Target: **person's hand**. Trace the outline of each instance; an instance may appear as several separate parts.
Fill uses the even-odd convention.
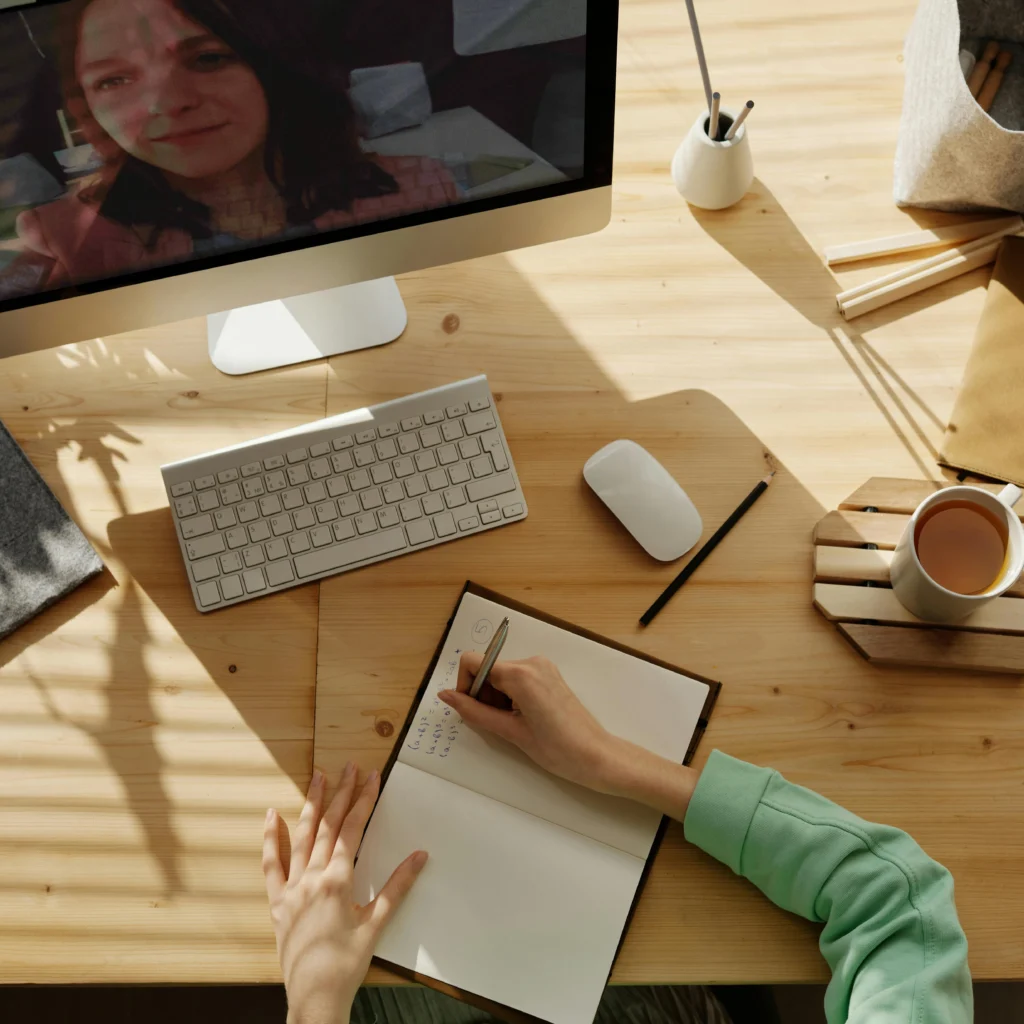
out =
[[[502,710],[469,696],[468,692],[482,661],[482,655],[476,651],[462,654],[456,690],[441,691],[437,696],[459,713],[468,724],[492,732],[513,743],[544,769],[563,778],[600,791],[610,792],[616,788],[613,779],[622,742],[604,729],[570,689],[554,664],[542,657],[495,663],[485,684],[506,695],[512,702],[513,710]]]
[[[338,791],[324,813],[325,780],[321,772],[315,771],[292,843],[290,863],[286,869],[281,855],[281,835],[288,836],[287,826],[274,809],[267,811],[263,849],[263,866],[278,951],[288,999],[288,1024],[347,1024],[355,995],[367,972],[378,937],[410,889],[427,860],[426,852],[416,851],[399,866],[374,901],[364,907],[353,903],[354,860],[379,792],[380,776],[374,770],[356,796],[356,767],[350,762],[346,767]]]

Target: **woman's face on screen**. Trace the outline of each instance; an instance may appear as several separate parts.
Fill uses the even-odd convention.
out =
[[[266,95],[254,72],[223,41],[181,13],[170,0],[95,0],[83,14],[76,57],[78,77],[93,115],[107,134],[127,153],[162,170],[189,179],[203,179],[225,173],[263,149],[267,135],[268,115]]]

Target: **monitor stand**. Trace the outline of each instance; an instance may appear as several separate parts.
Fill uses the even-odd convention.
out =
[[[226,374],[238,375],[276,368],[389,343],[402,335],[408,321],[406,310],[394,277],[376,280],[239,308],[208,316],[209,353],[214,366]]]

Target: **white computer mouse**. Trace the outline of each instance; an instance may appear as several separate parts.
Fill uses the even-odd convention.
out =
[[[700,538],[703,528],[701,516],[688,496],[664,467],[645,449],[633,441],[624,439],[612,442],[594,454],[587,462],[583,471],[586,482],[648,554],[661,561],[674,561],[692,548]]]

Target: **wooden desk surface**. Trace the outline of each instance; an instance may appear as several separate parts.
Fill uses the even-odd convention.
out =
[[[716,215],[689,210],[674,191],[666,167],[702,98],[682,3],[625,0],[622,17],[614,222],[600,235],[413,275],[401,282],[412,320],[402,340],[387,348],[237,381],[221,377],[207,363],[203,323],[192,322],[0,362],[0,414],[104,556],[112,577],[91,584],[0,645],[0,981],[261,981],[279,977],[258,864],[263,811],[270,803],[296,815],[314,756],[314,693],[318,710],[315,761],[333,773],[351,751],[368,767],[382,762],[448,612],[466,576],[726,683],[699,760],[714,746],[780,770],[862,814],[906,828],[953,873],[976,978],[1024,978],[1023,816],[1024,706],[1016,680],[875,669],[860,660],[810,606],[810,527],[870,475],[940,477],[934,458],[984,297],[982,272],[845,326],[833,307],[836,285],[815,254],[824,246],[941,220],[894,209],[889,195],[903,74],[898,52],[915,4],[905,0],[864,11],[849,4],[723,0],[702,10],[709,59],[728,103],[757,99],[750,129],[758,182],[739,207]],[[482,371],[489,374],[532,507],[526,523],[208,617],[193,612],[156,469],[163,462]],[[615,974],[616,981],[805,981],[825,978],[813,927],[778,910],[720,865],[684,845],[678,827],[670,829]],[[579,472],[586,455],[619,435],[646,443],[689,490],[711,529],[760,476],[765,449],[784,467],[777,484],[649,630],[639,635],[634,620],[674,570],[643,558],[581,487]]]

